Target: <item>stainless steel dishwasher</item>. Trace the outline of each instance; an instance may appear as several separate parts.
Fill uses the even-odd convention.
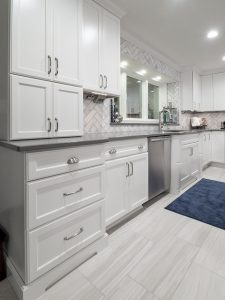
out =
[[[148,139],[149,147],[149,200],[152,199],[160,194],[169,190],[170,189],[171,169],[171,140],[169,136],[162,137],[153,137]]]

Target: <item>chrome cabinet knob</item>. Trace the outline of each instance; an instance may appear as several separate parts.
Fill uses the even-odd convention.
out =
[[[70,165],[79,163],[79,158],[73,157],[69,159],[68,158],[67,164]]]
[[[140,150],[141,150],[145,147],[143,145],[139,145],[138,148]]]
[[[116,154],[117,152],[118,151],[114,148],[110,150],[109,149],[109,154]]]

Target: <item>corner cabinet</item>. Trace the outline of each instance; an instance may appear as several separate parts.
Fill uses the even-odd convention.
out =
[[[105,198],[106,204],[106,224],[107,226],[111,225],[137,208],[141,206],[144,202],[148,201],[148,162],[147,143],[144,139],[136,140],[118,141],[114,143],[109,143],[105,152],[107,161],[106,164],[106,194]]]
[[[81,46],[82,18],[82,4],[81,0],[53,0],[12,0],[11,17],[12,28],[11,41],[11,72],[17,74],[24,75],[76,85],[81,85],[81,62],[80,58]]]
[[[105,93],[113,95],[120,95],[120,20],[102,7],[90,0],[85,0],[83,6],[83,76],[84,90],[101,93]]]
[[[82,88],[45,81],[21,76],[11,75],[11,117],[11,127],[10,136],[11,140],[59,137],[79,136],[83,134],[83,92]]]

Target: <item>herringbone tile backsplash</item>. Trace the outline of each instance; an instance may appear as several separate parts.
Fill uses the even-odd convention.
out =
[[[94,103],[93,101],[85,99],[84,102],[84,133],[92,133],[115,132],[139,131],[147,130],[152,131],[158,130],[158,126],[152,125],[110,125],[110,99],[106,99],[103,103]]]

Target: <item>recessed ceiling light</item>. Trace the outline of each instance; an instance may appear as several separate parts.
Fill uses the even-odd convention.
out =
[[[145,70],[142,70],[135,72],[139,75],[143,76],[148,72]]]
[[[210,30],[207,34],[207,38],[210,39],[216,38],[219,34],[217,30]]]
[[[222,60],[225,61],[225,56],[223,56]]]
[[[122,61],[120,65],[121,68],[126,68],[128,66],[128,62],[126,61]]]
[[[157,77],[153,77],[152,80],[157,81],[159,81],[163,78],[160,76],[155,76]]]

